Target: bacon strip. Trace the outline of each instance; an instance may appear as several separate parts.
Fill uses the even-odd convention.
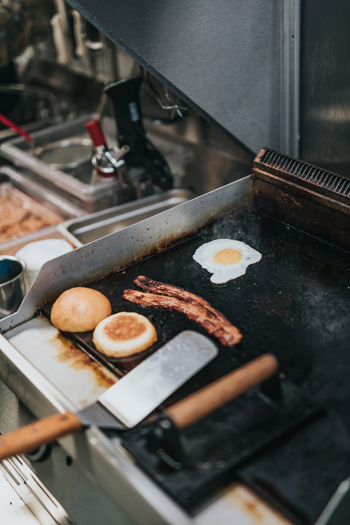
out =
[[[150,307],[171,309],[179,312],[185,315],[191,320],[197,323],[211,335],[215,337],[225,346],[232,346],[240,342],[242,336],[238,329],[233,325],[223,316],[215,311],[215,313],[195,302],[190,302],[166,295],[143,292],[128,289],[124,291],[123,298],[128,301],[138,305]],[[226,322],[224,322],[217,316],[221,316]]]
[[[174,297],[192,304],[196,304],[205,308],[214,314],[220,322],[231,324],[223,315],[212,307],[211,304],[201,297],[185,290],[183,288],[153,280],[145,276],[139,276],[132,282],[144,291]]]

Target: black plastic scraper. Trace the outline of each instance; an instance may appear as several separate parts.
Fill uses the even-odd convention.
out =
[[[277,361],[270,353],[259,357],[208,385],[166,409],[164,417],[133,429],[121,436],[123,445],[156,482],[187,510],[192,510],[223,482],[230,479],[238,467],[248,460],[311,419],[322,411],[321,407],[315,405],[300,388],[278,373]]]

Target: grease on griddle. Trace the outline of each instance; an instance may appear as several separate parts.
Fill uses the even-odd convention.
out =
[[[225,503],[230,507],[234,508],[248,519],[254,523],[273,525],[290,525],[290,522],[275,509],[245,486],[238,484],[239,485],[234,485],[224,491],[223,496]]]
[[[61,334],[57,333],[52,339],[52,342],[58,350],[57,360],[61,363],[68,363],[72,368],[80,370],[86,370],[92,374],[97,385],[98,386],[108,388],[112,386],[117,380],[114,376],[102,367],[102,365],[93,360],[88,354],[78,348],[76,344],[65,337]]]

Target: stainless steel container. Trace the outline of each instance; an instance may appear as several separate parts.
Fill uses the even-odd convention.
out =
[[[15,312],[21,304],[26,292],[26,287],[24,274],[26,266],[25,262],[20,258],[13,256],[0,256],[0,318],[5,317]]]
[[[104,181],[97,184],[90,184],[93,171],[92,163],[85,163],[81,166],[65,169],[58,162],[50,163],[45,159],[41,159],[42,152],[63,143],[81,141],[89,141],[85,127],[85,122],[91,119],[90,113],[69,122],[62,123],[37,132],[32,134],[39,157],[33,154],[24,140],[17,138],[2,144],[0,150],[1,155],[10,160],[16,165],[23,167],[31,172],[31,177],[80,207],[89,212],[97,211],[118,204],[118,181],[114,179],[110,181]],[[91,158],[94,153],[91,145]]]
[[[182,189],[175,189],[141,199],[77,218],[68,220],[58,225],[58,230],[76,246],[81,246],[105,236],[123,229],[131,225],[183,203],[196,196],[188,190]]]

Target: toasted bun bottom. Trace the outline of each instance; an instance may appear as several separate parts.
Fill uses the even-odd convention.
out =
[[[105,318],[111,314],[111,305],[108,299],[100,292],[89,288],[81,287],[76,287],[67,290],[60,295],[53,305],[51,312],[51,322],[58,330],[69,332],[83,332],[93,330],[101,320]]]
[[[95,329],[93,335],[93,342],[98,350],[102,353],[110,357],[123,357],[132,355],[143,351],[150,347],[157,339],[157,333],[154,326],[145,316],[131,312],[120,312],[110,316],[99,323]]]

